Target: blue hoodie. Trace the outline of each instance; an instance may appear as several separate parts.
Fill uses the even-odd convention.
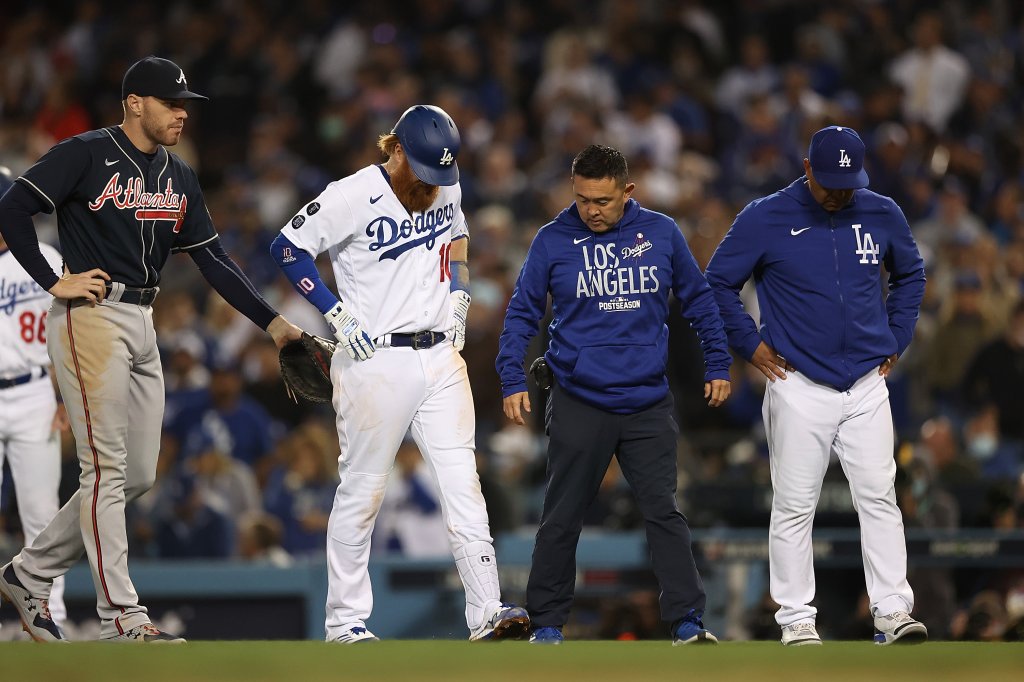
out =
[[[626,201],[623,217],[612,230],[596,234],[581,220],[575,202],[539,231],[531,246],[507,310],[496,363],[505,397],[527,390],[524,363],[527,347],[545,314],[548,292],[552,297],[553,319],[549,327],[551,342],[545,356],[556,381],[569,395],[609,413],[632,414],[654,405],[667,394],[668,297],[671,289],[680,301],[682,312],[699,334],[705,359],[706,381],[729,378],[730,357],[723,325],[711,292],[675,222],[668,216],[644,209],[633,199]]]
[[[798,371],[817,382],[845,390],[892,354],[901,354],[911,342],[925,288],[924,264],[901,209],[889,198],[864,189],[855,190],[851,203],[831,214],[812,197],[804,176],[782,190],[748,204],[738,216],[709,263],[706,274],[722,313],[731,346],[748,361],[762,340],[777,351]],[[744,309],[739,296],[740,289],[753,274],[762,318],[760,330]],[[888,298],[882,296],[882,266],[888,274]]]

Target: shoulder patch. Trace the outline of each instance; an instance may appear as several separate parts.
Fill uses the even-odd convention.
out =
[[[320,210],[320,204],[317,202],[311,202],[306,208],[307,215],[312,216]]]
[[[297,215],[291,220],[291,225],[293,229],[299,229],[304,223],[306,219],[304,215]]]

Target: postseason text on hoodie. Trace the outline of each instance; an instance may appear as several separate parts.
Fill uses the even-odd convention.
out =
[[[709,263],[707,276],[724,319],[731,346],[749,362],[762,339],[798,371],[814,381],[844,391],[892,354],[902,354],[912,338],[925,288],[924,264],[904,215],[893,200],[865,189],[856,190],[850,203],[831,214],[814,200],[803,176],[784,189],[750,203],[739,214]],[[740,289],[753,274],[760,308],[760,330],[744,309],[739,296]],[[888,297],[882,298],[882,266],[888,274]]]
[[[673,291],[681,303],[681,312],[699,334],[706,367],[705,381],[729,378],[730,358],[724,328],[713,295],[675,222],[666,215],[644,209],[632,198],[625,203],[623,216],[613,229],[595,234],[581,219],[575,202],[539,231],[530,248],[509,303],[496,361],[504,397],[527,390],[524,363],[527,347],[544,316],[549,292],[552,298],[553,319],[549,327],[550,343],[545,356],[555,381],[572,397],[610,413],[634,414],[655,404],[668,393],[667,368],[669,293]]]

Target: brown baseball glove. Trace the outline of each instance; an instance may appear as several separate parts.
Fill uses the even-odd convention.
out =
[[[331,360],[336,347],[335,341],[303,332],[301,339],[291,341],[281,348],[279,355],[281,374],[290,397],[297,401],[297,396],[313,402],[322,403],[331,402],[333,393],[330,371]]]

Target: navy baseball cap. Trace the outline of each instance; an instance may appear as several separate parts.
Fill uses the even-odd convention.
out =
[[[868,187],[869,179],[863,167],[865,152],[865,145],[856,131],[848,127],[830,126],[817,131],[812,137],[808,152],[808,159],[813,172],[814,179],[825,189],[856,189]]]
[[[445,111],[438,107],[430,105],[416,105],[406,110],[396,124],[392,132],[397,135],[413,172],[420,181],[431,185],[448,186],[456,184],[459,180],[459,172],[456,160],[461,144],[460,134],[455,124]]]
[[[122,85],[122,101],[131,93],[141,97],[151,96],[166,100],[183,99],[209,100],[208,98],[189,90],[184,71],[172,61],[151,55],[133,64],[125,73]]]

